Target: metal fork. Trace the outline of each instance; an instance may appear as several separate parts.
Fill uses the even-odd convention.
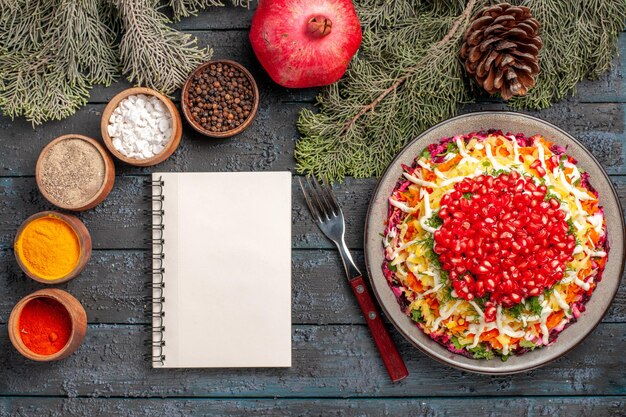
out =
[[[324,180],[321,186],[315,178],[305,177],[306,187],[301,179],[299,179],[300,186],[304,195],[307,205],[316,223],[325,236],[335,243],[341,256],[347,277],[353,291],[359,303],[362,312],[366,319],[369,328],[392,382],[400,381],[408,376],[408,371],[397,349],[386,328],[378,310],[359,270],[356,266],[345,242],[345,222],[343,213],[328,183]]]

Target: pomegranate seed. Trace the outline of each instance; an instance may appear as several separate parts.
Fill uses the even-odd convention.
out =
[[[566,214],[560,208],[560,202],[554,198],[544,201],[547,190],[545,185],[535,185],[529,176],[522,176],[515,171],[497,177],[481,175],[472,179],[467,178],[456,184],[454,189],[442,197],[439,215],[443,220],[443,226],[434,233],[435,251],[439,256],[443,269],[447,271],[458,296],[467,300],[487,296],[485,320],[495,319],[495,305],[500,304],[506,307],[519,303],[524,297],[536,295],[562,278],[566,262],[572,258],[572,252],[575,247],[575,237],[567,234]],[[471,199],[461,198],[464,192],[473,192]],[[539,160],[535,160],[536,167],[543,168]]]
[[[529,167],[534,169],[541,165],[541,161],[539,159],[535,159],[530,165],[531,166]]]
[[[554,209],[556,209],[560,207],[560,203],[554,198],[550,198],[549,202],[550,206]]]

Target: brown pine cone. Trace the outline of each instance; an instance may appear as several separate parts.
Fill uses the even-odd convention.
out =
[[[530,8],[522,6],[513,6],[507,3],[502,3],[497,5],[485,8],[478,12],[464,36],[463,43],[460,54],[465,63],[465,67],[468,73],[473,76],[479,85],[492,95],[499,92],[503,99],[507,100],[514,96],[523,96],[535,83],[535,78],[540,70],[538,55],[542,42],[538,35],[539,22],[531,16]]]

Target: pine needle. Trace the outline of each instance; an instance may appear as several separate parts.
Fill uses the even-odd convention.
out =
[[[0,111],[11,117],[24,116],[35,125],[48,120],[66,118],[87,103],[90,87],[94,84],[110,85],[123,70],[131,81],[168,93],[181,86],[186,77],[197,65],[210,57],[211,48],[197,48],[195,38],[177,31],[169,26],[171,22],[161,10],[159,0],[0,0]],[[186,16],[206,7],[225,4],[220,0],[168,0],[175,17]],[[247,0],[232,0],[232,4],[248,6]]]
[[[319,114],[306,109],[301,112],[298,124],[302,137],[296,144],[296,156],[299,171],[311,173],[330,180],[340,180],[345,176],[366,177],[380,175],[388,163],[407,141],[432,125],[456,113],[458,103],[470,102],[471,96],[462,78],[463,70],[457,56],[457,45],[463,34],[469,18],[484,2],[477,0],[470,0],[460,15],[441,16],[438,10],[425,11],[418,16],[379,33],[365,32],[362,55],[354,59],[342,83],[327,88],[318,98]]]
[[[195,15],[201,10],[210,7],[222,7],[226,4],[221,0],[168,0],[168,5],[172,8],[174,15],[174,20],[177,21],[184,17]],[[234,6],[249,7],[249,0],[231,0],[231,2]]]
[[[54,1],[3,0],[3,13],[0,19],[0,39],[5,48],[0,51],[0,108],[11,117],[23,115],[35,125],[47,120],[67,118],[88,101],[90,83],[111,84],[117,72],[118,61],[114,49],[115,34],[102,21],[97,1],[58,0]]]
[[[121,17],[123,34],[120,43],[120,53],[123,72],[128,74],[128,80],[158,90],[164,93],[169,94],[180,87],[191,71],[201,63],[209,59],[213,52],[210,48],[200,49],[196,46],[197,42],[195,38],[190,35],[177,31],[169,26],[170,21],[166,15],[157,10],[157,0],[118,0],[117,5]]]
[[[296,144],[297,167],[300,172],[340,181],[346,176],[365,177],[380,175],[398,151],[409,141],[431,126],[456,114],[459,105],[472,101],[476,87],[468,79],[458,57],[461,38],[469,20],[465,18],[464,10],[472,15],[482,6],[496,2],[489,0],[468,1],[456,0],[357,0],[355,5],[364,25],[364,40],[358,56],[354,58],[344,78],[338,83],[324,89],[317,99],[317,111],[302,110],[298,122],[301,137]],[[585,78],[594,78],[609,69],[617,52],[617,37],[626,19],[626,1],[622,0],[518,0],[511,3],[527,5],[542,25],[540,31],[544,45],[539,58],[542,69],[535,88],[526,96],[509,101],[511,107],[540,109],[550,106],[573,92],[576,84]]]

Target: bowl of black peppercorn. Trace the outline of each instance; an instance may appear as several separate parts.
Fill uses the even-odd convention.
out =
[[[226,138],[239,134],[248,127],[258,111],[259,95],[257,84],[248,70],[239,63],[227,60],[205,62],[193,71],[185,83],[182,90],[181,105],[185,119],[197,131],[206,136],[216,138]]]

